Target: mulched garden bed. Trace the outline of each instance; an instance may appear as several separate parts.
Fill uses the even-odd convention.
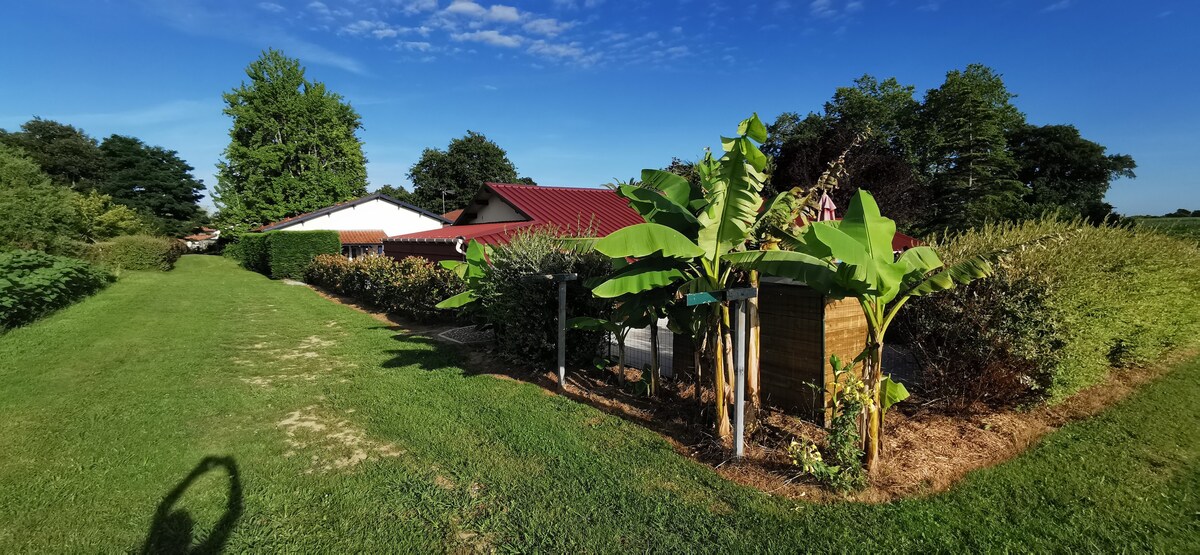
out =
[[[656,397],[633,394],[630,387],[619,387],[615,368],[569,370],[566,391],[559,391],[556,373],[519,370],[494,358],[483,344],[473,346],[465,358],[468,372],[533,383],[552,393],[560,393],[658,432],[681,454],[709,466],[725,478],[773,495],[823,502],[844,499],[866,502],[884,502],[945,491],[972,471],[1008,461],[1039,441],[1044,435],[1069,422],[1093,416],[1128,396],[1140,385],[1160,376],[1174,362],[1198,354],[1194,350],[1179,352],[1150,367],[1114,370],[1105,382],[1086,389],[1053,406],[1040,406],[1028,411],[992,410],[982,406],[951,413],[915,395],[888,412],[885,425],[883,460],[868,489],[848,495],[839,494],[799,474],[785,451],[794,438],[822,441],[826,431],[821,426],[766,406],[755,418],[747,418],[746,456],[738,461],[716,437],[711,425],[711,390],[702,388],[703,413],[696,399],[694,385],[686,380],[664,380]],[[394,326],[397,331],[436,338],[455,326],[415,324],[314,287],[324,297],[368,313]],[[628,367],[625,378],[632,382],[640,379],[641,372]]]

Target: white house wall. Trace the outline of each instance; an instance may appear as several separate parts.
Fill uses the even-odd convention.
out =
[[[504,222],[523,221],[527,219],[517,212],[497,195],[492,195],[488,202],[483,208],[479,210],[476,217],[470,222],[475,224],[484,223]]]
[[[442,222],[419,213],[379,199],[375,199],[370,201],[344,208],[294,224],[276,228],[289,231],[324,230],[344,231],[351,230],[382,230],[389,236],[405,234],[441,228]]]

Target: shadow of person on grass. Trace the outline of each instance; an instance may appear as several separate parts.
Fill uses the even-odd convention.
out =
[[[151,526],[141,550],[141,554],[212,554],[221,552],[243,510],[242,486],[237,465],[232,457],[210,457],[203,458],[190,473],[165,496],[156,509]],[[194,481],[207,473],[222,468],[228,473],[229,486],[225,511],[206,537],[196,542],[192,536],[195,524],[190,513],[184,509],[175,506]]]

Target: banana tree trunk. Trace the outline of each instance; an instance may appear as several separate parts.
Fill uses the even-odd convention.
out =
[[[618,382],[622,387],[625,385],[625,373],[624,369],[625,355],[625,337],[618,335],[618,364],[617,366]]]
[[[725,359],[724,352],[727,346],[724,342],[719,319],[713,337],[713,352],[714,370],[713,374],[715,391],[716,421],[718,436],[723,442],[732,439],[732,427],[729,416],[728,409],[725,372]]]
[[[882,433],[881,389],[882,339],[872,336],[867,346],[867,355],[864,361],[863,374],[863,381],[870,400],[864,408],[864,449],[865,453],[864,464],[868,474],[874,474],[878,469],[882,445]]]
[[[651,361],[650,386],[650,396],[656,396],[659,388],[659,362],[658,331],[657,318],[653,319],[650,328],[650,347],[651,351],[650,355]]]
[[[749,300],[748,310],[749,330],[750,330],[747,353],[747,385],[748,403],[752,410],[752,414],[757,414],[757,410],[760,405],[760,363],[759,359],[760,347],[760,338],[758,304],[759,298],[755,296]],[[750,285],[755,288],[759,288],[759,274],[756,270],[750,273]]]
[[[730,322],[729,307],[723,303],[721,306],[721,326],[724,348],[722,352],[723,360],[725,371],[723,375],[725,380],[724,384],[726,393],[725,400],[726,405],[732,405],[735,401],[734,394],[735,373],[736,369],[733,352],[734,348],[734,344]]]

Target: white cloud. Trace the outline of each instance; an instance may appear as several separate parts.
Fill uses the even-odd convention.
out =
[[[431,43],[422,41],[402,41],[397,43],[397,47],[404,50],[412,51],[427,52],[432,50],[433,46]]]
[[[322,2],[318,1],[313,1],[308,4],[307,8],[314,13],[320,16],[329,17],[331,12],[328,6]]]
[[[1044,13],[1059,11],[1068,8],[1072,4],[1072,0],[1060,0],[1048,5],[1041,10]]]
[[[488,10],[482,6],[469,0],[455,0],[443,11],[446,13],[466,16],[471,17],[481,17],[486,14]]]
[[[832,0],[813,0],[810,4],[810,13],[817,17],[832,17],[837,13],[832,4]]]
[[[285,8],[279,4],[272,2],[261,2],[257,4],[257,8],[270,12],[275,13],[279,13],[285,11]]]
[[[532,20],[524,24],[523,27],[526,31],[551,37],[556,36],[576,25],[574,22],[562,22],[552,18],[542,18]]]
[[[466,33],[458,33],[451,35],[452,39],[460,42],[464,41],[477,42],[501,47],[514,48],[520,46],[525,39],[518,35],[505,35],[495,30],[485,30]]]
[[[515,22],[521,20],[521,15],[518,9],[514,7],[501,5],[494,5],[490,7],[487,18],[494,21],[507,22]]]
[[[438,5],[437,0],[398,0],[402,5],[402,11],[406,14],[410,15],[422,12],[436,10]]]

